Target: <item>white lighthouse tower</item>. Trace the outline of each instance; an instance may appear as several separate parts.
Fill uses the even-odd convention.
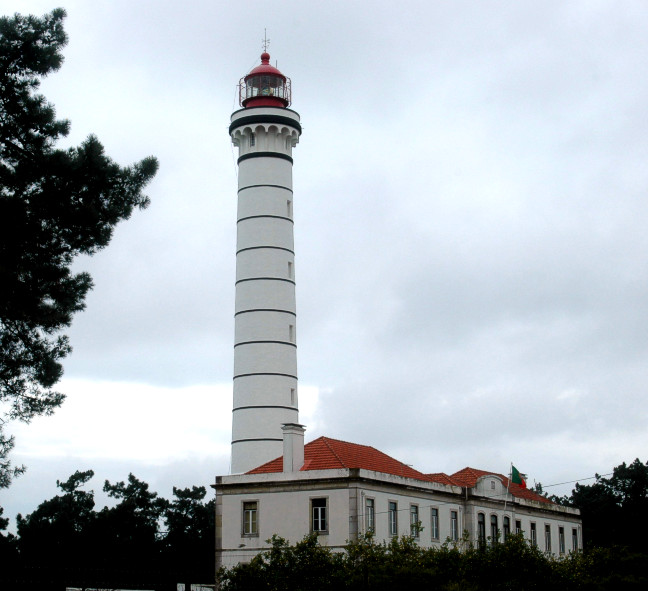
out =
[[[244,473],[283,454],[283,431],[304,433],[298,424],[295,281],[293,227],[292,148],[298,143],[301,130],[299,114],[288,108],[291,101],[290,80],[270,64],[270,55],[264,51],[259,65],[239,82],[241,108],[233,113],[229,130],[233,143],[238,149],[238,194],[233,407],[231,473]]]

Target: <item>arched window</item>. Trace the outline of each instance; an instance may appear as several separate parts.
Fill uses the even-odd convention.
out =
[[[490,532],[491,544],[497,543],[499,538],[498,525],[498,519],[497,515],[491,515],[491,528]]]
[[[482,513],[478,513],[478,542],[480,547],[485,546],[486,540],[485,519],[485,515]]]

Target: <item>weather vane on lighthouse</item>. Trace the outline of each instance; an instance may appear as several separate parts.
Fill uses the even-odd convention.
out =
[[[263,51],[267,53],[269,44],[270,44],[270,40],[268,38],[267,40],[267,35],[266,28],[264,28],[264,38],[262,42]]]

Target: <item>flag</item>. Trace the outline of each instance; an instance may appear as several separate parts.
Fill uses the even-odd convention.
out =
[[[519,472],[515,466],[511,465],[512,470],[511,471],[511,481],[519,485],[523,488],[527,488],[526,481],[527,475]]]

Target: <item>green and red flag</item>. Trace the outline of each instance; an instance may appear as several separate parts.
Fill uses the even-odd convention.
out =
[[[519,485],[523,488],[527,488],[526,481],[527,475],[519,472],[515,466],[511,465],[511,481]]]

